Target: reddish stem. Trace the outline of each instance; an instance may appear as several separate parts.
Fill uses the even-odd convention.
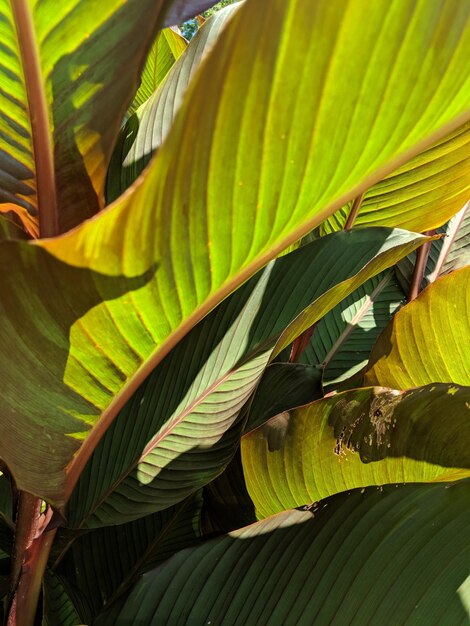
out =
[[[305,331],[298,337],[296,339],[293,343],[289,361],[292,363],[298,362],[302,354],[307,347],[311,339],[316,323],[315,323]]]
[[[43,576],[56,530],[45,532],[52,516],[52,510],[48,507],[45,513],[41,514],[42,500],[26,492],[20,492],[17,518],[11,582],[11,590],[12,600],[7,625],[12,626],[32,626],[34,622]]]
[[[365,195],[365,192],[364,192],[356,198],[353,203],[352,207],[345,224],[344,230],[351,230],[357,217]]]
[[[419,248],[417,252],[417,256],[409,291],[408,298],[408,302],[410,302],[416,298],[420,293],[430,251],[432,243],[432,241],[428,241]],[[433,235],[435,231],[426,231],[424,235]]]

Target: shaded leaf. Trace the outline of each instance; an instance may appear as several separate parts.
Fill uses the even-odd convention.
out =
[[[245,432],[249,432],[276,415],[293,409],[322,397],[321,380],[321,373],[317,367],[296,363],[273,363],[266,369],[254,394],[248,410],[248,418],[245,428]]]
[[[256,521],[254,505],[247,491],[241,461],[239,448],[235,455],[221,475],[204,487],[204,504],[202,514],[202,527],[205,536],[220,535],[250,524]]]
[[[410,0],[374,2],[364,30],[364,3],[271,0],[268,4],[250,1],[240,7],[192,83],[170,134],[144,176],[131,191],[97,217],[61,237],[27,245],[16,242],[0,242],[0,286],[6,296],[0,312],[0,339],[6,355],[15,354],[15,363],[0,363],[0,371],[9,393],[0,399],[0,407],[8,436],[3,439],[0,454],[6,457],[20,486],[60,505],[65,501],[97,443],[136,388],[189,330],[220,302],[282,250],[312,230],[325,217],[411,157],[464,123],[470,113],[470,28],[465,29],[470,7],[459,2],[438,4],[432,12]],[[294,335],[311,313],[307,310],[292,330]],[[37,471],[46,457],[50,474]],[[35,373],[25,387],[24,371]],[[90,430],[93,436],[82,446]]]
[[[49,570],[46,570],[43,583],[43,626],[77,626],[80,624],[92,624],[92,614],[86,600],[76,588],[75,590],[65,578]]]
[[[185,623],[222,625],[255,624],[388,624],[392,613],[394,624],[467,624],[470,593],[466,580],[470,573],[470,483],[464,481],[453,485],[415,485],[358,491],[329,498],[311,511],[289,511],[207,543],[195,549],[183,551],[155,571],[144,576],[129,598],[115,624],[139,623],[151,625]]]
[[[391,264],[421,242],[422,236],[388,229],[371,229],[352,233],[339,233],[315,241],[275,261],[240,288],[178,344],[132,397],[105,435],[81,476],[67,513],[69,525],[87,527],[121,523],[171,506],[215,478],[230,461],[238,446],[245,420],[240,412],[256,386],[269,361],[276,352],[279,337],[290,324],[299,333],[322,316],[341,299],[370,276]],[[334,269],[324,273],[317,269],[333,265]]]
[[[354,488],[395,483],[447,481],[470,476],[470,422],[469,418],[470,388],[442,384],[405,391],[380,388],[368,388],[350,391],[319,401],[291,413],[285,432],[277,447],[270,446],[271,422],[244,437],[241,444],[243,468],[248,491],[255,505],[258,518],[265,517],[287,509],[318,501],[328,496]]]
[[[310,342],[301,357],[302,361],[311,365],[316,365],[323,370],[322,381],[324,387],[328,388],[339,384],[359,373],[367,364],[372,349],[380,333],[389,322],[391,317],[405,301],[405,297],[393,275],[393,270],[389,270],[372,278],[362,285],[328,313],[316,326]]]
[[[200,525],[202,494],[198,494],[174,507],[131,523],[98,529],[87,533],[76,539],[60,565],[59,572],[88,600],[93,617],[97,616],[122,597],[130,586],[145,572],[153,568],[180,550],[197,543],[201,536]]]

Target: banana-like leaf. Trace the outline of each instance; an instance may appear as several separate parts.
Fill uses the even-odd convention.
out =
[[[86,598],[76,589],[72,587],[67,579],[50,570],[46,570],[43,582],[43,626],[76,626],[80,624],[91,624],[93,616],[92,612]]]
[[[141,82],[132,104],[129,110],[132,113],[145,102],[149,98],[164,79],[174,64],[186,49],[187,43],[183,36],[175,28],[165,28],[158,36],[150,51],[144,68],[141,75]]]
[[[438,275],[442,275],[451,271],[470,265],[470,201],[450,222],[446,231],[448,240],[444,242],[443,250],[437,264]],[[429,280],[432,282],[435,277],[431,276]]]
[[[420,232],[437,228],[450,219],[466,202],[470,196],[470,125],[467,123],[429,149],[414,158],[368,190],[363,199],[357,216],[354,221],[354,227],[390,225]],[[351,210],[352,202],[327,219],[321,226],[321,232],[325,234],[343,228]]]
[[[240,5],[239,4],[226,7],[214,14],[198,31],[179,60],[174,65],[158,90],[154,93],[156,85],[150,92],[145,87],[145,102],[140,102],[141,105],[126,122],[121,130],[110,164],[107,180],[107,201],[115,200],[133,183],[149,162],[153,154],[161,145],[168,134],[176,114],[181,105],[190,81],[202,62],[209,54],[228,21]]]
[[[435,232],[444,236],[432,242],[428,256],[420,291],[436,280],[439,276],[470,264],[470,203],[468,203],[445,225]],[[398,263],[396,268],[398,281],[405,293],[409,293],[418,253],[414,252]]]
[[[33,244],[0,242],[2,306],[0,313],[0,341],[5,356],[0,363],[0,373],[6,389],[0,400],[3,427],[1,456],[6,457],[21,488],[63,504],[100,438],[137,387],[184,335],[225,297],[289,245],[301,238],[330,214],[418,152],[463,124],[470,116],[470,5],[459,2],[442,3],[430,12],[427,4],[408,0],[370,2],[271,0],[268,4],[254,0],[242,5],[194,79],[170,133],[144,177],[110,208],[65,235]],[[338,270],[335,263],[327,262],[330,273]],[[45,461],[49,472],[39,471]]]
[[[164,26],[172,26],[180,24],[202,12],[216,4],[218,0],[175,0],[170,4],[168,12],[165,15]]]
[[[470,385],[470,266],[466,266],[439,279],[422,292],[419,297],[401,309],[381,335],[371,354],[370,367],[365,376],[366,384],[393,387],[402,389],[437,382],[452,382],[462,385]]]
[[[131,0],[78,0],[72,4],[67,0],[0,0],[0,24],[2,39],[0,55],[0,79],[2,86],[0,94],[0,211],[16,211],[31,234],[49,236],[65,230],[79,223],[102,208],[105,173],[123,115],[136,87],[144,56],[155,36],[158,24],[172,0],[142,0],[137,3]]]
[[[263,518],[289,508],[298,507],[353,488],[392,483],[446,481],[470,476],[470,456],[468,443],[470,439],[470,421],[467,416],[470,399],[470,387],[441,384],[402,392],[378,387],[349,391],[314,403],[291,413],[286,424],[279,425],[274,419],[243,438],[241,446],[243,468],[248,491],[255,505],[258,518]]]
[[[204,505],[202,513],[202,529],[205,536],[214,536],[226,533],[248,525],[256,521],[254,505],[247,491],[241,461],[240,450],[238,449],[235,455],[223,473],[205,487],[203,491],[204,495]]]
[[[308,404],[322,397],[321,372],[318,367],[297,363],[284,363],[278,362],[272,364],[266,369],[254,394],[248,410],[248,417],[244,433],[249,432],[275,416],[303,405]]]
[[[302,362],[316,366],[323,371],[322,381],[325,388],[336,386],[355,375],[366,366],[372,349],[380,333],[389,322],[391,317],[405,301],[405,296],[395,279],[393,270],[389,270],[374,277],[365,283],[333,309],[316,325],[311,339],[301,358]]]
[[[332,497],[308,511],[288,511],[190,550],[183,551],[140,581],[113,624],[144,624],[151,626],[185,624],[210,624],[217,626],[259,625],[332,624],[467,624],[470,601],[470,485],[466,480],[452,485],[409,485],[359,491]]]
[[[200,526],[201,522],[202,494],[198,493],[185,501],[164,511],[127,524],[98,529],[85,534],[74,541],[57,571],[79,591],[81,595],[87,599],[94,617],[100,614],[121,598],[143,573],[152,569],[179,551],[198,542],[201,536]]]
[[[73,527],[92,527],[126,522],[173,505],[215,478],[230,461],[238,446],[245,419],[241,410],[256,386],[274,352],[279,335],[291,324],[300,334],[305,328],[298,321],[300,316],[307,326],[319,319],[346,295],[371,276],[420,243],[424,238],[415,234],[387,229],[370,229],[351,233],[342,232],[315,241],[275,261],[239,289],[179,343],[134,395],[106,433],[81,476],[67,511],[68,524]],[[323,273],[318,268],[330,267],[331,271]]]

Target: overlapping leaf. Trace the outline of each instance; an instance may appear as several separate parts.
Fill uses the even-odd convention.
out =
[[[138,3],[127,0],[75,0],[72,4],[67,0],[0,0],[0,24],[2,43],[0,55],[0,76],[2,87],[0,95],[0,210],[15,210],[31,233],[49,236],[79,223],[103,206],[103,191],[106,169],[123,115],[137,85],[139,72],[146,52],[155,36],[158,21],[171,4],[171,0],[144,0]]]
[[[395,387],[400,389],[437,382],[452,382],[462,385],[470,385],[470,292],[470,265],[441,278],[424,290],[418,298],[401,309],[380,337],[371,354],[371,365],[365,377],[367,384]]]
[[[321,373],[318,367],[295,363],[272,363],[266,370],[254,394],[248,410],[248,417],[244,432],[248,432],[261,425],[269,419],[277,415],[311,402],[322,397],[321,378]]]
[[[61,503],[66,498],[94,447],[121,407],[138,385],[199,319],[276,254],[308,232],[339,207],[413,155],[468,120],[470,101],[470,29],[468,25],[470,5],[445,3],[430,12],[426,4],[404,0],[370,3],[339,0],[326,4],[302,0],[273,0],[267,5],[254,0],[241,6],[196,77],[171,132],[144,178],[115,205],[67,235],[35,245],[5,242],[0,244],[2,301],[0,336],[5,355],[15,354],[15,364],[2,360],[0,371],[6,390],[0,401],[3,424],[1,456],[7,457],[20,487]],[[41,472],[41,459],[46,459],[50,473]],[[86,446],[80,444],[92,430]],[[363,18],[367,4],[367,29]],[[24,371],[33,372],[24,382]]]
[[[468,622],[470,559],[470,489],[467,480],[453,485],[417,485],[384,487],[383,491],[369,489],[329,498],[310,511],[289,511],[207,543],[195,549],[181,552],[152,573],[146,575],[136,587],[114,624],[140,623],[155,626],[162,624],[214,624],[228,626],[243,624],[380,624],[394,623],[431,624],[464,624]]]
[[[361,204],[359,212],[354,222],[355,227],[390,225],[420,232],[437,228],[449,220],[467,201],[470,196],[470,125],[466,123],[450,135],[414,158],[368,190]],[[321,224],[322,233],[333,232],[344,227],[352,206],[351,202]]]
[[[389,270],[374,277],[365,283],[327,314],[315,328],[311,339],[301,358],[302,362],[317,366],[323,370],[323,386],[336,385],[358,373],[367,363],[372,349],[380,333],[387,325],[391,317],[405,301],[405,297],[394,276],[393,270]]]
[[[70,526],[92,527],[125,522],[171,506],[216,477],[228,463],[237,449],[245,421],[240,411],[254,389],[275,349],[278,338],[289,325],[299,333],[322,316],[359,284],[421,243],[423,238],[414,234],[386,229],[371,229],[352,233],[340,233],[311,243],[277,260],[255,276],[198,325],[155,370],[123,409],[102,440],[82,475],[68,507],[67,517]]]
[[[180,550],[197,543],[201,536],[200,524],[201,520],[202,494],[198,494],[174,507],[131,523],[94,530],[76,539],[62,561],[57,571],[87,600],[93,616],[100,614],[121,598],[143,573],[153,568]]]
[[[149,53],[143,70],[141,76],[141,82],[130,109],[131,114],[150,97],[163,80],[179,57],[180,57],[186,48],[187,42],[177,29],[171,28],[166,28],[158,36]]]
[[[383,388],[368,388],[346,392],[314,403],[291,413],[288,422],[280,427],[274,419],[242,439],[242,460],[247,487],[259,518],[323,499],[328,496],[357,487],[395,483],[446,481],[470,476],[470,422],[469,418],[470,388],[440,384],[402,392]]]
[[[447,224],[436,230],[436,234],[441,234],[442,238],[433,241],[430,247],[421,286],[421,290],[433,282],[442,275],[470,264],[470,204],[466,204]],[[405,293],[409,293],[418,253],[414,252],[397,264],[397,277],[401,286]]]
[[[133,183],[149,162],[155,151],[160,147],[171,128],[176,113],[180,107],[191,79],[203,61],[211,51],[228,21],[239,5],[233,5],[224,8],[213,15],[196,34],[181,57],[175,64],[157,91],[155,91],[156,86],[144,89],[145,101],[140,102],[140,106],[126,122],[121,131],[115,148],[108,173],[107,186],[107,196],[109,201],[116,199]]]

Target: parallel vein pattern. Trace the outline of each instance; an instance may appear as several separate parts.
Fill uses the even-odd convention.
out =
[[[377,387],[350,391],[320,400],[291,413],[286,427],[280,433],[275,419],[242,438],[242,462],[247,488],[255,506],[258,519],[292,508],[318,501],[328,496],[354,488],[372,485],[455,480],[470,477],[470,426],[469,415],[470,387],[458,387],[454,385],[440,384],[406,391],[401,391]],[[449,419],[442,420],[444,413]]]
[[[299,314],[309,307],[307,326],[317,320],[356,286],[419,242],[413,235],[400,231],[376,229],[370,232],[340,233],[314,242],[276,261],[254,277],[200,323],[160,364],[123,409],[103,438],[82,475],[68,507],[68,521],[71,526],[93,527],[124,522],[165,508],[179,501],[217,476],[228,463],[237,448],[244,425],[240,419],[240,411],[258,382],[273,352],[277,339],[286,327],[296,326]],[[325,267],[332,258],[338,259],[339,271],[319,273],[317,268]],[[363,257],[365,240],[368,245],[368,259]],[[289,299],[281,296],[289,291]]]
[[[398,312],[378,341],[371,354],[370,368],[366,374],[366,384],[405,388],[437,382],[451,382],[463,385],[470,385],[470,293],[470,265],[441,278],[424,290],[417,299],[410,303]]]
[[[371,489],[329,498],[310,511],[288,511],[210,542],[198,548],[183,551],[159,568],[145,576],[132,593],[114,624],[139,623],[155,626],[162,624],[210,624],[227,626],[284,624],[290,626],[297,624],[387,624],[392,611],[395,624],[467,624],[470,595],[466,580],[470,572],[470,493],[468,481],[463,481],[454,485],[391,486],[380,491]]]
[[[189,88],[171,131],[146,173],[132,190],[100,215],[63,236],[33,245],[0,243],[0,287],[5,297],[0,314],[0,339],[6,355],[15,354],[15,365],[2,361],[1,372],[6,391],[0,400],[0,410],[10,431],[0,433],[5,443],[14,432],[18,439],[2,453],[28,476],[22,487],[63,502],[101,436],[138,385],[203,316],[279,252],[311,230],[336,209],[396,167],[404,152],[410,156],[462,124],[470,113],[470,5],[456,1],[441,3],[431,12],[427,1],[403,0],[370,2],[338,0],[327,3],[301,0],[260,2],[249,1],[237,11]],[[47,458],[55,468],[47,478],[37,471],[37,458]],[[109,46],[117,45],[117,34],[105,33]],[[24,371],[35,372],[36,380],[24,381]],[[385,20],[388,37],[379,37]],[[91,41],[79,51],[86,56]],[[80,446],[94,424],[90,439]],[[148,21],[143,9],[138,18]],[[55,30],[49,41],[57,43]],[[66,112],[57,111],[58,122]]]
[[[138,74],[146,52],[155,34],[159,15],[165,3],[161,0],[107,0],[103,2],[91,0],[0,0],[0,25],[2,46],[0,50],[0,111],[0,210],[17,212],[31,234],[37,235],[39,231],[38,203],[42,204],[44,214],[59,212],[59,225],[61,233],[102,208],[104,180],[107,166],[122,117],[138,81]],[[42,236],[57,234],[57,226],[42,223]]]

